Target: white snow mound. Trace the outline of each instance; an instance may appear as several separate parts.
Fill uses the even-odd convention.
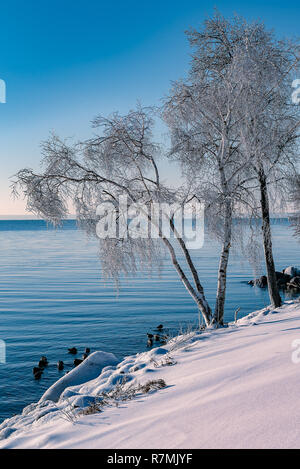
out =
[[[41,398],[39,402],[41,403],[48,400],[56,402],[58,401],[61,395],[66,388],[72,386],[80,385],[99,376],[104,367],[109,366],[116,365],[119,361],[114,354],[101,351],[96,351],[89,356],[79,365],[68,373],[63,376],[48,389]]]

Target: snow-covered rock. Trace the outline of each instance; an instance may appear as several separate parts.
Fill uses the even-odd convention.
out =
[[[289,275],[291,277],[295,277],[300,275],[300,270],[297,268],[293,266],[291,266],[287,267],[284,271],[284,274]]]
[[[300,276],[297,276],[292,278],[287,285],[288,288],[294,290],[299,291],[300,289]]]
[[[117,364],[118,360],[114,354],[101,351],[96,351],[86,358],[82,363],[62,377],[49,388],[40,399],[40,403],[48,400],[57,402],[65,389],[73,386],[80,385],[95,378],[100,375],[104,367]]]

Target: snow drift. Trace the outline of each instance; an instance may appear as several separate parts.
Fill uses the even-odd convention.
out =
[[[114,354],[101,351],[97,351],[88,356],[81,364],[66,374],[51,386],[44,394],[40,400],[41,403],[48,400],[56,402],[58,401],[63,391],[68,387],[82,384],[99,376],[104,367],[118,364],[118,360]]]

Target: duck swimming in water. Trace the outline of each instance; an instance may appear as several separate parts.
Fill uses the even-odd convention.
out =
[[[77,348],[75,347],[71,347],[73,348],[69,348],[68,351],[69,353],[74,355],[77,354]]]
[[[75,367],[76,367],[82,363],[84,361],[80,359],[75,358],[73,363]]]
[[[36,371],[38,372],[34,373],[34,377],[36,380],[40,379],[43,373],[43,370],[39,370],[41,371]]]
[[[62,361],[58,361],[57,366],[58,370],[61,371],[64,369],[64,362]]]
[[[152,338],[148,338],[147,345],[147,347],[152,347],[153,343],[153,339]]]
[[[43,368],[47,366],[48,364],[48,360],[46,356],[42,356],[39,362],[39,367]]]

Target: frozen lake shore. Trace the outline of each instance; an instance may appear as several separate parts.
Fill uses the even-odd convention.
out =
[[[0,426],[1,436],[0,447],[5,448],[242,448],[299,448],[298,428],[300,420],[298,400],[300,381],[300,302],[291,300],[276,310],[267,308],[251,314],[226,328],[182,336],[174,339],[165,346],[125,358],[120,364],[107,366],[100,372],[100,376],[64,390],[57,402],[43,400],[24,409],[23,414],[7,420]],[[86,415],[96,401],[102,399],[104,395],[111,396],[99,412]],[[159,389],[154,387],[145,392],[145,383],[162,381],[166,384]],[[113,396],[112,391],[122,382],[121,391]],[[86,376],[88,363],[78,366]]]

